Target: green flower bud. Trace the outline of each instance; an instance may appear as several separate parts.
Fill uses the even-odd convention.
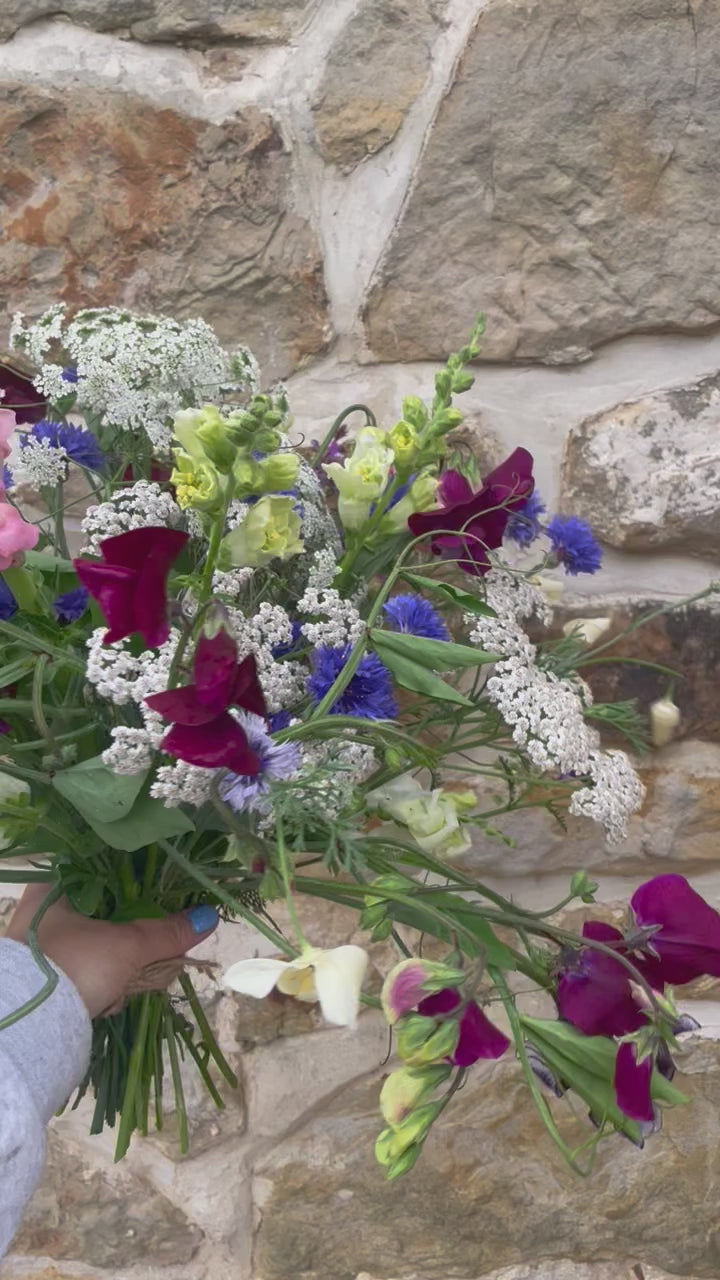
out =
[[[384,1119],[392,1127],[396,1127],[445,1080],[450,1076],[452,1068],[447,1064],[416,1067],[404,1067],[392,1072],[385,1081],[380,1094],[380,1108]]]
[[[419,448],[419,435],[417,429],[408,421],[402,419],[395,424],[388,434],[387,440],[393,451],[396,469],[400,473],[408,473],[412,471],[417,459]]]
[[[397,1028],[396,1049],[398,1056],[410,1065],[419,1065],[438,1062],[452,1056],[457,1046],[459,1035],[459,1025],[456,1019],[452,1018],[445,1019],[438,1025],[435,1019],[425,1018],[421,1015],[413,1015],[400,1023]],[[433,1023],[435,1028],[431,1031],[424,1024]]]
[[[579,898],[585,903],[589,903],[594,902],[596,893],[598,889],[598,883],[591,879],[586,871],[582,870],[575,873],[571,879],[570,890],[572,895]]]
[[[391,1162],[386,1168],[386,1176],[388,1180],[392,1180],[407,1173],[413,1168],[419,1157],[422,1150],[422,1142],[411,1146],[397,1159]]]
[[[419,432],[427,425],[428,418],[428,412],[425,404],[418,396],[405,396],[402,402],[402,418]]]

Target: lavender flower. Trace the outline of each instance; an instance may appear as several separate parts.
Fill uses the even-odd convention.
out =
[[[245,733],[250,747],[260,762],[259,771],[253,775],[242,775],[230,773],[224,778],[219,788],[220,794],[227,804],[237,812],[257,810],[264,807],[264,798],[267,794],[272,781],[285,780],[293,776],[300,767],[301,757],[299,747],[294,743],[275,744],[267,731],[264,720],[259,716],[243,711],[236,713],[236,717]]]
[[[0,576],[0,619],[7,621],[17,612],[17,603],[13,594],[3,578]]]

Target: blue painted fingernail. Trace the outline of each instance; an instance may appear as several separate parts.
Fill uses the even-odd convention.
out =
[[[213,928],[217,925],[219,918],[217,911],[211,906],[203,904],[196,906],[189,910],[187,914],[193,931],[197,934],[204,933]]]

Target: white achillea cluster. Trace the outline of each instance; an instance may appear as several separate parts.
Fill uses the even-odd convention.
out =
[[[308,587],[298,603],[298,612],[313,615],[314,620],[301,623],[302,634],[312,646],[343,647],[348,644],[354,644],[364,632],[365,625],[352,601],[343,599],[335,589],[328,589],[320,591],[312,587]]]
[[[279,662],[272,651],[292,643],[292,623],[285,609],[263,601],[254,617],[248,618],[239,610],[228,610],[231,629],[238,645],[240,659],[254,653],[257,665],[258,677],[270,714],[292,707],[305,693],[306,670],[302,664],[286,658]]]
[[[337,572],[337,561],[334,552],[329,547],[315,552],[312,558],[312,565],[308,574],[306,590],[312,590],[316,592],[322,592],[331,587]]]
[[[67,478],[68,468],[68,454],[64,448],[52,445],[47,439],[35,439],[28,436],[23,448],[19,449],[12,462],[13,487],[25,485],[37,490],[44,486],[53,487]]]
[[[535,665],[536,650],[517,619],[536,613],[547,622],[547,604],[538,590],[524,580],[495,569],[487,577],[487,602],[496,612],[494,619],[467,615],[466,621],[472,624],[471,641],[500,656],[484,690],[511,729],[514,742],[522,748],[535,766],[545,771],[589,777],[592,784],[573,794],[569,812],[590,816],[605,826],[610,843],[623,839],[629,816],[639,808],[645,791],[623,752],[602,752],[598,733],[585,720],[584,709],[593,700],[589,687],[580,680],[570,681]]]
[[[128,651],[125,640],[107,646],[103,644],[104,628],[98,628],[90,636],[87,643],[86,677],[99,696],[106,698],[117,706],[133,702],[142,706],[145,698],[151,694],[163,691],[167,688],[171,664],[178,642],[177,633],[172,633],[167,641],[157,650],[146,650],[137,657]]]
[[[199,807],[208,800],[217,770],[198,767],[179,760],[173,764],[160,767],[157,771],[155,780],[150,788],[150,795],[163,801],[166,807],[170,808],[185,804]]]
[[[321,818],[331,821],[337,818],[351,801],[354,790],[377,769],[377,760],[373,748],[361,743],[334,741],[301,746],[302,764],[292,780],[292,794],[299,808],[304,808]],[[273,826],[272,813],[259,823],[259,829],[268,832]]]
[[[152,526],[177,527],[182,520],[182,512],[171,496],[156,483],[143,480],[114,494],[110,501],[89,507],[81,524],[81,528],[87,539],[81,554],[100,555],[100,541],[134,529]]]
[[[21,314],[14,318],[10,341],[42,367],[34,385],[52,400],[75,390],[77,410],[102,414],[105,422],[126,431],[145,432],[157,451],[168,451],[172,439],[171,418],[179,409],[217,399],[228,385],[254,390],[257,384],[257,366],[252,354],[243,348],[228,359],[212,329],[201,318],[179,322],[166,317],[133,315],[118,308],[84,309],[66,325],[63,306],[55,306],[34,324],[25,328]],[[77,382],[69,385],[62,377],[62,365],[42,362],[53,343],[60,344],[76,368]]]
[[[115,772],[121,775],[133,775],[144,772],[151,764],[153,747],[146,729],[121,726],[112,729],[112,745],[101,754],[104,764]]]
[[[639,809],[643,801],[645,790],[626,755],[622,751],[613,750],[606,752],[592,751],[588,772],[593,780],[593,787],[585,787],[574,793],[568,808],[573,815],[588,817],[605,826],[609,843],[616,843],[625,838],[628,816]]]
[[[212,589],[214,593],[226,596],[234,601],[253,578],[255,570],[250,567],[233,568],[228,571],[215,571],[212,580]]]

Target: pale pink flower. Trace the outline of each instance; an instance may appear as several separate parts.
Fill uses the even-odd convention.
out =
[[[0,408],[0,459],[5,459],[9,455],[10,449],[9,441],[16,428],[16,416],[14,411],[7,409]]]
[[[26,522],[15,507],[6,502],[0,502],[0,571],[8,569],[17,562],[18,553],[31,549],[36,545],[39,537],[39,532],[38,528]]]

